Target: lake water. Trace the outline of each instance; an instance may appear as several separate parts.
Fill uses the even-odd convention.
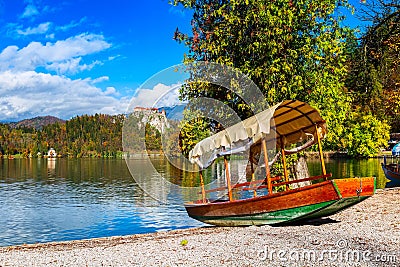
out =
[[[28,243],[71,240],[162,231],[195,227],[205,225],[188,217],[182,205],[182,196],[174,192],[167,192],[168,197],[171,201],[169,205],[161,204],[143,192],[132,177],[127,167],[125,160],[117,159],[15,159],[13,160],[0,160],[0,246],[14,245]],[[366,160],[328,160],[326,165],[329,172],[335,177],[374,176],[378,177],[378,187],[384,187],[386,180],[380,166],[380,160],[376,159]],[[178,184],[185,182],[188,178],[169,166],[163,158],[153,160],[153,165],[169,179]],[[316,175],[320,173],[320,165],[318,161],[308,161],[311,175]],[[144,162],[139,159],[130,161],[139,171]]]

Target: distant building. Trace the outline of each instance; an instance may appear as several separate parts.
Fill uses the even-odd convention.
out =
[[[169,123],[167,119],[165,110],[163,108],[160,112],[158,108],[156,108],[135,107],[134,109],[134,113],[137,117],[141,117],[141,123],[145,123],[144,124],[148,123],[154,127],[162,133],[164,133],[165,129],[170,127]]]
[[[51,148],[49,149],[47,154],[48,158],[53,158],[57,157],[57,154],[54,148]]]
[[[134,111],[149,111],[158,112],[156,113],[160,112],[158,110],[158,108],[150,108],[140,107],[136,107],[135,106]]]

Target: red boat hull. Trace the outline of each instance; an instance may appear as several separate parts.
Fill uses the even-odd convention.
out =
[[[187,203],[185,207],[190,217],[210,224],[227,226],[238,225],[249,225],[254,224],[258,225],[279,223],[308,218],[327,216],[367,198],[373,195],[376,187],[375,182],[375,178],[352,178],[350,179],[339,179],[326,181],[311,185],[274,194],[247,199],[230,201],[205,203]]]

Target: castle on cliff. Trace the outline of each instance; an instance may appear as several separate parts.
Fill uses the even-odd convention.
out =
[[[136,117],[140,118],[141,123],[145,124],[148,123],[152,126],[156,128],[160,133],[164,133],[166,129],[170,127],[170,126],[167,119],[165,110],[163,108],[161,111],[157,108],[156,108],[135,107],[133,113]]]

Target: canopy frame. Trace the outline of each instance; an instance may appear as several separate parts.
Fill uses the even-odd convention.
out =
[[[229,201],[234,201],[232,193],[232,189],[239,187],[239,185],[231,185],[231,180],[227,158],[228,155],[240,153],[248,150],[252,176],[251,181],[242,184],[251,187],[254,192],[254,197],[258,196],[256,190],[260,188],[268,188],[268,194],[273,194],[273,187],[280,185],[285,185],[285,190],[290,190],[289,185],[297,181],[289,181],[286,160],[286,155],[297,153],[309,147],[314,144],[318,143],[319,153],[322,171],[322,175],[316,177],[327,179],[330,175],[326,174],[322,150],[321,141],[325,136],[327,131],[326,124],[317,110],[306,103],[295,100],[286,100],[270,108],[251,117],[199,142],[189,153],[189,159],[192,163],[196,163],[200,168],[200,172],[210,166],[217,157],[224,157],[225,177],[227,186],[222,188],[228,190]],[[275,149],[279,149],[282,156],[282,161],[284,169],[284,182],[279,182],[276,184],[272,184],[273,181],[278,181],[282,178],[271,178],[270,167],[277,158],[277,154],[272,162],[268,162],[268,152],[267,143],[275,142]],[[258,160],[262,152],[264,155],[264,164],[266,169],[265,186],[261,185],[256,186],[253,164],[258,164]],[[306,143],[294,149],[286,150],[286,146],[300,142],[308,139]],[[216,190],[205,190],[204,186],[204,182],[201,182],[203,203],[207,202],[205,194]],[[308,181],[313,179],[309,178],[297,180],[298,181],[303,180]],[[202,176],[200,180],[204,180]]]

